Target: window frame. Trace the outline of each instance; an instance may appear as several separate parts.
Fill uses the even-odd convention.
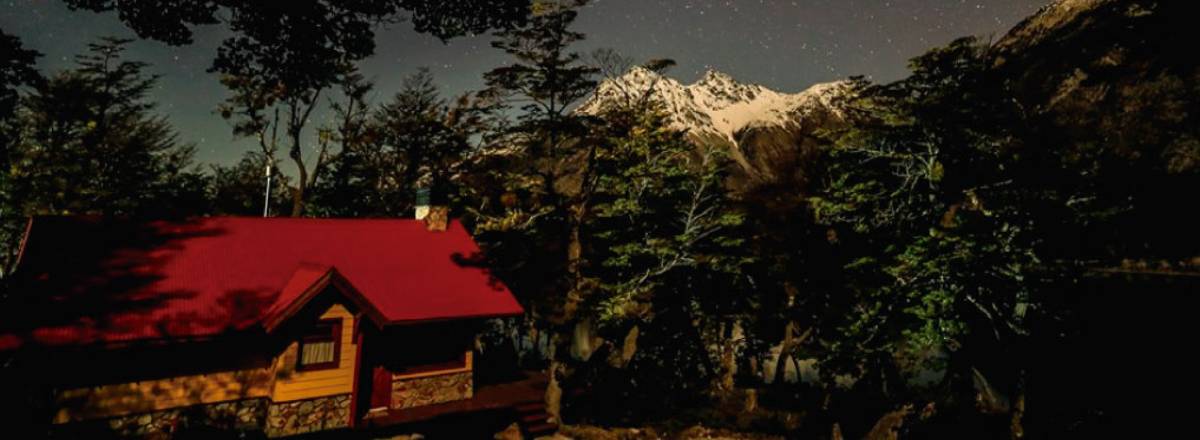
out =
[[[296,366],[295,371],[317,371],[322,370],[335,369],[340,366],[340,357],[342,333],[342,319],[338,318],[331,319],[320,319],[316,324],[307,334],[301,336],[298,340]],[[305,344],[314,343],[319,343],[329,342],[333,343],[333,357],[331,361],[318,363],[306,364],[303,361],[303,352]],[[317,329],[322,328],[327,326],[330,329],[328,334],[318,334]]]

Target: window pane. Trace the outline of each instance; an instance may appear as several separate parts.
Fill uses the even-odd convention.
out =
[[[305,365],[333,362],[334,358],[334,344],[331,340],[330,342],[310,342],[302,344],[302,350],[301,363]]]

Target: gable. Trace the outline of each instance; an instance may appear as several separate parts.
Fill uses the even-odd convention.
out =
[[[347,280],[333,266],[305,265],[301,266],[292,276],[281,292],[280,296],[271,307],[266,310],[262,324],[267,333],[272,333],[282,324],[293,317],[319,297],[337,297],[324,299],[337,303],[342,303],[359,312],[365,317],[379,327],[389,324],[386,317]]]

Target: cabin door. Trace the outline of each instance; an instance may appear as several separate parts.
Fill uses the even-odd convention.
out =
[[[372,381],[370,401],[370,410],[387,410],[391,404],[392,373],[384,367],[379,365],[375,365],[372,370],[373,377]]]
[[[354,399],[356,403],[356,417],[360,419],[386,415],[391,403],[392,376],[390,371],[384,366],[382,350],[386,347],[382,344],[382,335],[376,330],[367,326],[359,336],[366,342],[360,342],[361,358],[357,366],[358,370],[358,379]]]

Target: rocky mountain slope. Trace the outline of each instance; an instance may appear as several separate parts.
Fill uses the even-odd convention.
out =
[[[1091,243],[1118,243],[1111,252],[1121,255],[1170,255],[1189,258],[1196,254],[1196,240],[1182,240],[1178,237],[1195,236],[1195,225],[1200,223],[1200,215],[1179,211],[1179,190],[1191,194],[1200,189],[1200,59],[1196,55],[1195,42],[1200,40],[1200,28],[1193,23],[1200,10],[1200,2],[1171,0],[1057,0],[1016,26],[990,49],[997,85],[1006,87],[1028,113],[1036,143],[1029,147],[1034,151],[1047,151],[1076,169],[1086,165],[1087,173],[1081,181],[1098,203],[1125,207],[1104,230],[1089,232]]]
[[[1132,164],[1131,160],[1158,160],[1172,172],[1200,169],[1200,143],[1189,128],[1197,122],[1196,96],[1200,94],[1200,64],[1191,45],[1200,40],[1200,28],[1188,23],[1200,7],[1200,2],[1172,0],[1057,0],[1017,25],[993,44],[989,52],[997,87],[1006,87],[1037,122],[1048,147],[1082,150],[1070,154],[1105,154],[1115,164]],[[724,73],[710,71],[692,85],[636,67],[623,76],[601,82],[593,96],[578,109],[593,114],[606,104],[639,97],[646,92],[665,104],[672,124],[699,145],[726,147],[734,163],[730,186],[740,192],[755,192],[757,198],[793,198],[806,187],[806,175],[811,174],[812,156],[828,143],[821,133],[847,125],[843,104],[852,92],[849,82],[820,83],[797,93],[778,92],[756,84],[742,83]],[[1137,176],[1124,176],[1114,169],[1113,183]],[[1082,151],[1102,145],[1102,151]]]
[[[849,92],[849,83],[835,82],[818,84],[798,93],[781,93],[756,84],[741,83],[725,73],[710,70],[698,81],[685,85],[674,79],[636,66],[621,77],[603,81],[593,96],[578,109],[584,113],[598,113],[603,106],[626,100],[639,99],[647,94],[664,105],[673,127],[686,131],[690,139],[697,144],[727,148],[736,165],[731,183],[737,188],[743,189],[799,178],[802,159],[812,153],[820,141],[819,132],[844,122],[839,100]]]

